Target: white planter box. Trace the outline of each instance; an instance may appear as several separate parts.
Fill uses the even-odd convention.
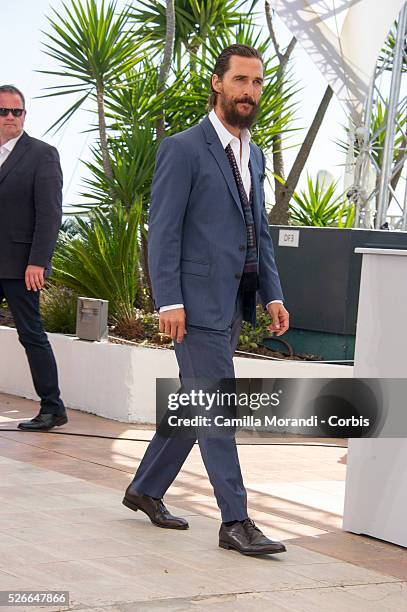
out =
[[[155,423],[155,378],[178,378],[178,368],[174,352],[168,349],[158,349],[101,342],[89,342],[61,334],[48,334],[58,365],[60,387],[63,400],[69,408],[78,409],[104,417],[126,422],[141,423]],[[299,362],[283,362],[235,357],[236,376],[243,378],[273,378],[277,377],[320,378],[353,377],[353,368],[348,366]],[[32,399],[38,399],[34,390],[24,349],[19,344],[15,328],[0,327],[0,391]]]

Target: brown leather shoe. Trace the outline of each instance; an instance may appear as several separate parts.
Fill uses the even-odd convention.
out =
[[[147,495],[141,494],[132,489],[130,485],[127,489],[122,502],[125,506],[134,511],[141,510],[148,516],[153,524],[159,527],[173,529],[188,529],[189,525],[185,519],[171,515],[163,503],[162,499],[157,500]]]
[[[287,551],[285,547],[281,542],[268,539],[255,524],[250,518],[241,522],[237,522],[232,525],[228,526],[222,523],[219,533],[219,546],[226,549],[233,549],[245,555],[252,555],[273,554]]]

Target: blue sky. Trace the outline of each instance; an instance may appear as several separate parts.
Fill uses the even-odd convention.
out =
[[[51,15],[51,9],[58,10],[61,6],[60,0],[15,0],[5,3],[2,7],[0,26],[0,38],[3,50],[7,50],[0,68],[0,83],[14,83],[26,93],[28,112],[25,130],[31,135],[45,140],[56,146],[60,152],[64,175],[64,201],[66,205],[81,202],[78,193],[84,173],[83,163],[79,160],[89,158],[88,146],[92,141],[92,135],[82,133],[88,128],[91,117],[87,111],[80,112],[55,136],[43,134],[68,105],[65,98],[35,99],[43,93],[43,88],[51,84],[48,77],[34,71],[56,68],[54,63],[41,51],[41,42],[45,39],[41,31],[48,29],[46,15]],[[334,98],[331,103],[306,168],[313,176],[320,170],[327,170],[338,179],[342,175],[343,153],[338,150],[335,140],[343,138],[344,133],[342,127],[346,122],[346,114]],[[298,98],[301,101],[297,110],[297,125],[308,127],[314,115],[327,84],[298,43],[293,55],[293,77],[298,80],[302,90]],[[276,22],[278,39],[288,42],[290,34],[278,18]],[[288,171],[299,147],[289,148],[284,154],[286,168]],[[296,134],[292,144],[301,144],[302,131]],[[306,177],[304,172],[301,181],[303,185]]]

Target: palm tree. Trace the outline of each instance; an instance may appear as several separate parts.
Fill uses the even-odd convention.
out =
[[[215,39],[222,33],[234,28],[244,17],[248,24],[251,17],[246,17],[239,11],[246,4],[245,0],[209,0],[205,2],[198,0],[174,0],[175,31],[173,53],[176,67],[180,70],[182,61],[184,48],[188,51],[190,68],[192,72],[196,71],[196,57],[202,43],[209,39]],[[159,54],[166,43],[167,35],[166,0],[139,0],[138,6],[133,9],[132,15],[135,22],[138,26],[138,36],[143,40],[148,33],[148,40],[153,53]]]
[[[38,72],[65,78],[66,83],[48,88],[53,91],[44,97],[74,94],[80,94],[79,98],[58,118],[50,128],[61,128],[83,104],[89,98],[96,101],[100,147],[104,171],[109,181],[114,179],[108,151],[105,105],[105,89],[112,87],[128,71],[141,61],[143,55],[139,53],[141,42],[136,40],[130,27],[129,10],[125,9],[116,15],[116,0],[111,1],[107,4],[102,0],[99,6],[97,0],[87,0],[85,4],[80,0],[71,0],[70,6],[63,4],[64,15],[53,9],[53,18],[47,18],[52,31],[46,34],[45,53],[54,59],[59,63],[59,69]]]
[[[159,93],[163,92],[170,72],[174,47],[175,33],[175,13],[174,0],[166,0],[166,36],[162,62],[160,67],[157,92]],[[163,112],[157,119],[157,124],[156,128],[157,134],[157,139],[161,140],[165,132]]]

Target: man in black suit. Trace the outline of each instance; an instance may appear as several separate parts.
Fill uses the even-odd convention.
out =
[[[62,174],[57,149],[29,136],[23,129],[26,113],[24,96],[15,86],[3,85],[0,89],[0,304],[5,298],[12,313],[20,341],[26,351],[35,389],[41,400],[40,413],[30,421],[20,423],[18,427],[24,430],[47,430],[67,423],[65,407],[60,397],[56,362],[41,320],[39,306],[39,296],[46,277],[51,272],[51,260],[62,218]]]

